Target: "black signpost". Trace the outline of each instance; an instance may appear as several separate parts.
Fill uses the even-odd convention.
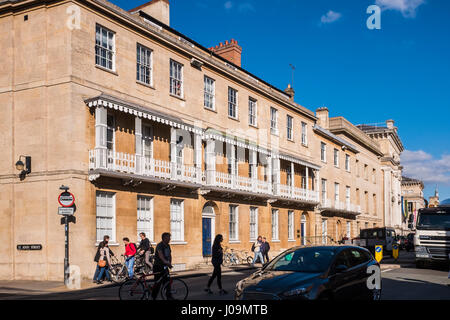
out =
[[[68,192],[69,188],[63,185],[60,188],[60,190],[65,190],[59,195],[58,200],[59,204],[64,208],[73,208],[70,214],[62,213],[63,217],[61,219],[61,224],[65,224],[65,248],[64,269],[64,281],[67,285],[69,278],[69,222],[76,223],[76,219],[73,215],[76,209],[74,201],[76,200],[73,195]]]

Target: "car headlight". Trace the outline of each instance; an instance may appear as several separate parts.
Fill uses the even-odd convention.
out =
[[[312,285],[308,287],[301,287],[290,290],[283,293],[284,296],[288,296],[303,295],[307,293],[311,290],[313,286]]]

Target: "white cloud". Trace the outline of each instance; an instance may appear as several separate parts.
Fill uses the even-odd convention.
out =
[[[420,179],[426,184],[435,184],[450,185],[450,155],[442,155],[440,159],[436,159],[431,155],[421,150],[417,151],[413,151],[405,150],[401,157],[401,163],[404,167],[403,171],[403,175],[408,177]]]
[[[328,14],[322,15],[321,19],[321,23],[323,24],[327,24],[332,23],[338,20],[342,17],[342,14],[331,10],[326,13]]]
[[[421,5],[425,3],[425,0],[376,0],[376,4],[381,7],[382,10],[393,10],[400,11],[404,17],[410,18],[414,18],[416,15],[416,9]]]
[[[224,3],[224,6],[226,10],[230,10],[233,6],[233,2],[232,1],[228,1]]]

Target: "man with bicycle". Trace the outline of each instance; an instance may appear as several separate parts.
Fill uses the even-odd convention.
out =
[[[154,267],[150,261],[150,257],[153,252],[153,248],[148,238],[146,238],[146,233],[142,232],[138,235],[142,238],[137,249],[137,251],[141,256],[144,255],[145,264],[147,264],[150,268],[150,270]]]
[[[162,234],[162,241],[157,245],[155,254],[155,258],[153,267],[153,271],[155,274],[155,282],[156,284],[152,291],[152,297],[155,301],[159,292],[161,285],[167,282],[169,277],[169,271],[167,268],[173,268],[172,263],[171,249],[170,244],[171,234],[166,232]],[[172,300],[171,293],[171,289],[168,285],[166,295],[168,300]],[[159,283],[157,283],[160,278],[165,278]]]

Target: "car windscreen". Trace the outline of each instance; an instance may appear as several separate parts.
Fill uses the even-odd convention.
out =
[[[416,229],[421,230],[421,229],[428,230],[426,229],[433,230],[450,230],[450,212],[442,213],[435,213],[423,212],[419,214],[417,221]]]
[[[322,273],[328,269],[335,255],[335,251],[334,248],[301,248],[294,251],[289,251],[281,255],[272,261],[264,270],[281,271],[307,272],[310,273]]]

